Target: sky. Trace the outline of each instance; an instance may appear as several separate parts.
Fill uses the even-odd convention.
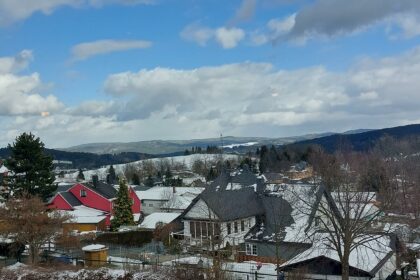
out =
[[[12,143],[20,133],[32,131],[49,147],[58,148],[93,142],[124,142],[159,139],[198,139],[222,135],[239,136],[280,137],[323,132],[341,132],[352,129],[389,127],[420,122],[420,0],[410,0],[200,0],[0,0],[0,147]]]

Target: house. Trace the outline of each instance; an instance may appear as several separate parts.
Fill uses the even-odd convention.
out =
[[[102,212],[106,213],[106,218],[105,222],[106,226],[110,226],[110,222],[113,211],[114,201],[116,199],[117,191],[113,186],[99,181],[96,176],[93,176],[92,182],[84,182],[71,185],[64,185],[58,186],[57,193],[49,200],[49,207],[61,210],[74,211],[76,206],[82,205],[89,208],[102,211]],[[141,207],[141,203],[133,188],[129,187],[129,194],[132,201],[132,211],[134,215],[140,214]]]
[[[262,192],[264,185],[263,181],[246,168],[231,174],[225,171],[202,192],[183,213],[182,218],[184,226],[184,238],[191,246],[211,246],[216,245],[220,247],[224,247],[228,245],[237,245],[243,243],[246,234],[256,223],[256,218],[263,213],[263,209],[260,207],[257,192]]]
[[[109,213],[98,210],[81,205],[75,205],[72,210],[62,210],[64,213],[69,215],[70,217],[63,225],[63,233],[70,232],[104,231],[108,228],[106,222],[109,217]]]
[[[376,235],[366,235],[366,237],[361,237],[370,240],[362,245],[358,246],[350,253],[349,262],[349,271],[351,279],[372,279],[385,280],[396,271],[395,239],[391,236]],[[291,276],[294,274],[301,274],[302,278],[317,279],[341,279],[342,269],[340,260],[336,251],[331,249],[332,245],[328,243],[327,239],[324,233],[319,233],[320,236],[314,239],[315,241],[313,245],[290,260],[281,265],[281,270],[286,272],[286,276]]]
[[[190,204],[194,198],[204,190],[204,188],[196,187],[169,187],[158,186],[150,188],[144,191],[136,191],[137,196],[141,200],[142,210],[143,215],[149,215],[156,212],[173,212],[182,213]]]
[[[263,214],[257,218],[257,223],[246,235],[244,239],[245,243],[244,254],[239,255],[239,260],[246,261],[254,260],[255,261],[276,263],[278,258],[281,263],[289,259],[311,247],[312,241],[308,236],[308,232],[313,226],[317,226],[315,211],[323,193],[323,189],[319,185],[303,184],[283,184],[278,186],[274,191],[267,190],[259,199]]]

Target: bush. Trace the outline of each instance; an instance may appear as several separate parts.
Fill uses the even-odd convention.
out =
[[[96,242],[101,243],[109,243],[121,245],[136,246],[140,246],[151,242],[153,238],[153,232],[147,231],[130,231],[126,232],[110,232],[104,233],[96,237]]]

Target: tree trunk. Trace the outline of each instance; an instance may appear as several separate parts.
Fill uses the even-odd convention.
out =
[[[344,250],[344,252],[341,265],[342,265],[342,280],[349,280],[349,252],[348,250]]]
[[[30,246],[30,256],[31,264],[34,264],[32,265],[36,264],[37,260],[37,255],[35,246],[31,245]]]

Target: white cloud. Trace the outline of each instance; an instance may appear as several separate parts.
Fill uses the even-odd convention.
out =
[[[8,143],[21,131],[34,131],[50,146],[61,147],[84,142],[131,141],[146,139],[177,139],[209,137],[225,133],[233,135],[248,135],[281,136],[327,131],[340,131],[364,127],[373,128],[405,124],[420,120],[420,97],[419,93],[420,47],[399,55],[378,59],[366,59],[359,61],[346,70],[338,72],[331,71],[321,66],[289,70],[277,69],[269,63],[241,63],[191,69],[177,69],[165,68],[143,69],[137,72],[124,72],[111,75],[106,79],[103,87],[108,96],[106,101],[95,100],[87,101],[70,108],[65,108],[53,95],[45,96],[38,93],[43,86],[38,74],[19,75],[11,73],[0,74],[0,112],[4,117],[0,118],[0,143]],[[42,118],[38,115],[43,112],[52,112]]]
[[[254,45],[261,45],[275,41],[279,38],[287,35],[292,29],[295,23],[295,18],[296,14],[292,14],[283,18],[277,18],[269,20],[267,24],[265,29],[263,30],[256,31],[251,34],[251,40]]]
[[[20,52],[20,53],[13,57],[0,57],[0,74],[13,73],[19,72],[22,70],[26,69],[29,64],[32,60],[33,58],[32,51],[28,50],[24,50]]]
[[[420,103],[418,90],[420,83],[417,76],[420,71],[420,48],[398,56],[375,60],[362,60],[344,73],[331,72],[322,67],[305,68],[293,71],[277,70],[270,64],[258,63],[243,63],[193,69],[189,70],[158,68],[136,72],[125,72],[109,76],[104,85],[106,92],[115,97],[123,96],[129,100],[123,107],[124,119],[146,119],[165,110],[168,106],[172,109],[168,118],[181,117],[191,120],[216,121],[224,130],[229,129],[233,131],[248,131],[252,125],[258,125],[266,132],[269,128],[286,126],[299,127],[307,127],[311,124],[323,126],[325,130],[347,128],[357,128],[352,120],[362,120],[367,125],[376,126],[390,120],[397,122],[401,117],[419,119],[418,107]],[[137,104],[133,108],[129,104]]]
[[[185,40],[194,42],[201,46],[206,46],[207,42],[214,36],[214,30],[210,28],[201,26],[197,23],[194,23],[187,26],[181,31],[180,36]]]
[[[229,28],[221,27],[216,30],[215,35],[216,40],[224,49],[228,49],[235,48],[241,40],[245,37],[245,33],[242,29],[236,28]]]
[[[78,44],[73,47],[71,51],[72,55],[72,60],[76,61],[79,60],[83,60],[93,56],[115,52],[136,49],[142,49],[151,47],[152,43],[148,41],[138,40],[97,40],[99,41],[87,42]]]
[[[64,6],[73,7],[80,7],[87,6],[100,7],[104,5],[113,4],[131,5],[144,4],[151,4],[155,2],[152,0],[0,0],[0,26],[8,25],[25,19],[36,13],[41,13],[48,15],[52,13],[57,9]]]
[[[183,39],[194,42],[201,46],[206,46],[209,41],[213,39],[224,49],[229,49],[237,47],[240,41],[244,39],[245,35],[245,31],[239,28],[231,27],[221,27],[214,29],[207,27],[202,26],[197,23],[194,23],[187,26],[181,31],[180,35]]]
[[[19,76],[9,73],[7,74],[0,74],[0,115],[4,116],[17,115],[41,115],[42,112],[55,112],[61,109],[63,105],[55,96],[51,95],[44,96],[38,93],[38,92],[43,86],[37,73],[34,73],[30,75],[23,76]]]

